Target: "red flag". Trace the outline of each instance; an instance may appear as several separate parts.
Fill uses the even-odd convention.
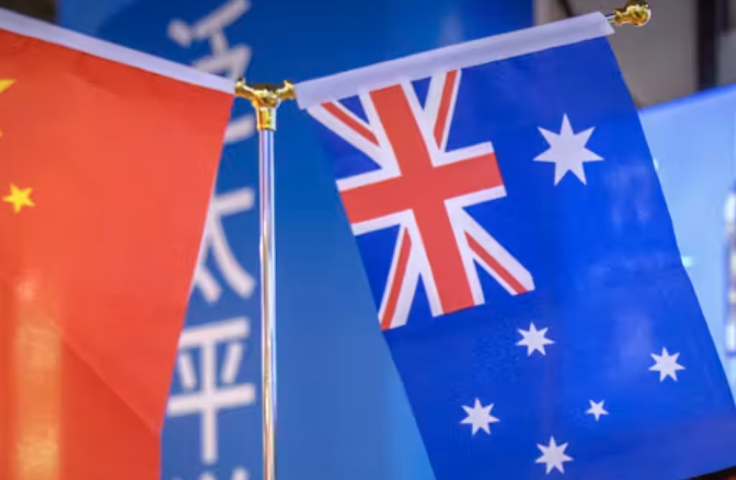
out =
[[[160,434],[177,346],[225,128],[230,115],[232,85],[227,81],[18,16],[0,10],[0,302],[0,479],[14,480],[159,480]]]

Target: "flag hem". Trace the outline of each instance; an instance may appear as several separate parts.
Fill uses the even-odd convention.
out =
[[[234,82],[228,79],[196,70],[190,67],[85,35],[73,31],[0,8],[0,29],[19,35],[33,38],[61,46],[160,75],[180,81],[233,95],[235,88]]]
[[[441,71],[447,71],[471,67],[528,54],[551,48],[563,46],[613,34],[614,29],[602,13],[597,12],[556,22],[437,49],[313,80],[302,82],[295,86],[298,105],[303,110],[325,102],[343,99],[368,91],[386,87],[407,81],[421,80]]]

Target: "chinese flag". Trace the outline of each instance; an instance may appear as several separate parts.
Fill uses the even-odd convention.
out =
[[[195,264],[232,99],[221,79],[17,16],[0,10],[0,480],[159,480],[160,431]]]

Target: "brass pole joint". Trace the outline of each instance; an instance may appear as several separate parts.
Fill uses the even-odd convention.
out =
[[[278,85],[257,83],[247,83],[243,78],[236,83],[236,96],[249,100],[256,111],[257,119],[257,126],[258,130],[276,130],[276,110],[282,101],[295,99],[295,92],[294,85],[288,81],[284,81],[282,85]]]
[[[612,25],[619,27],[627,24],[639,27],[646,25],[650,20],[652,15],[651,10],[648,4],[645,0],[629,0],[624,7],[615,9],[612,14],[606,16],[607,18]]]

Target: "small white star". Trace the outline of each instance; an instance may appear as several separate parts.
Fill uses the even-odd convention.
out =
[[[568,445],[568,443],[558,446],[552,436],[548,447],[546,446],[538,444],[538,448],[542,451],[543,455],[535,461],[538,463],[542,463],[546,464],[546,474],[549,474],[553,469],[557,469],[559,472],[564,473],[564,468],[563,463],[566,462],[573,461],[573,459],[564,453]]]
[[[559,134],[540,128],[541,133],[551,147],[533,160],[538,161],[555,163],[555,186],[560,182],[567,172],[573,172],[583,184],[587,185],[583,163],[594,161],[603,161],[602,157],[587,149],[586,145],[593,132],[593,128],[574,134],[569,119],[565,113],[563,117],[562,127]]]
[[[462,406],[468,416],[463,420],[462,419],[461,424],[468,424],[472,425],[472,436],[480,430],[484,430],[487,434],[491,434],[489,426],[490,423],[496,423],[500,421],[499,419],[491,415],[490,412],[495,404],[491,404],[486,407],[483,407],[479,399],[476,399],[473,407]]]
[[[545,346],[555,342],[545,337],[548,327],[541,330],[537,330],[534,324],[530,323],[530,329],[526,331],[519,329],[519,332],[524,338],[517,343],[518,346],[526,346],[528,357],[535,351],[538,351],[544,355],[546,355]]]
[[[603,405],[605,401],[595,402],[591,399],[590,402],[591,408],[585,413],[595,416],[595,420],[598,421],[602,415],[607,415],[610,413],[604,409]]]
[[[658,371],[660,374],[660,382],[664,381],[666,377],[670,377],[677,382],[677,371],[686,369],[683,366],[677,363],[680,354],[676,353],[672,355],[669,354],[666,348],[662,348],[662,355],[650,354],[655,361],[655,365],[651,366],[649,370],[652,371]]]

